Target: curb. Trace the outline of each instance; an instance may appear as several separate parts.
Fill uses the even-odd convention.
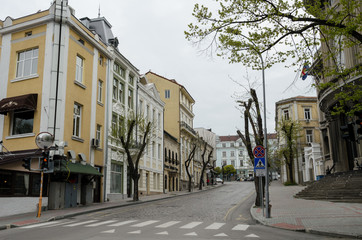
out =
[[[162,200],[173,198],[190,195],[191,194],[197,194],[206,191],[214,190],[225,185],[221,185],[219,186],[210,188],[196,191],[197,192],[187,192],[180,194],[171,195],[153,199],[136,201],[136,202],[132,201],[117,205],[101,207],[99,208],[76,212],[57,216],[49,218],[49,219],[40,220],[38,223],[48,222],[63,219],[81,215],[95,212],[105,210],[124,207],[141,204],[159,201]],[[11,224],[0,225],[0,231],[3,230],[20,227],[21,226],[16,225],[9,223]],[[28,224],[20,225],[23,226],[32,224],[34,223],[30,223]]]

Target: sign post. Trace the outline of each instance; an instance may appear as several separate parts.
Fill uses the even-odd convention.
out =
[[[262,206],[263,212],[263,216],[264,214],[264,201],[262,181],[262,177],[267,175],[266,172],[266,167],[265,154],[265,150],[263,146],[257,146],[253,149],[254,159],[254,168],[255,174],[258,178],[259,176],[259,183],[260,201]]]

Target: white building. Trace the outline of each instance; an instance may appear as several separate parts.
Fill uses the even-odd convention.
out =
[[[216,166],[221,167],[224,165],[233,165],[236,170],[236,178],[240,177],[241,178],[245,178],[253,175],[253,165],[248,156],[246,148],[243,144],[241,138],[237,135],[232,135],[230,136],[217,136],[216,143]]]

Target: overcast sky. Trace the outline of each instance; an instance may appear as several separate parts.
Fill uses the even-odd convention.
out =
[[[174,79],[185,87],[195,100],[194,111],[194,127],[210,128],[218,135],[235,135],[237,129],[243,129],[241,114],[237,109],[234,94],[244,91],[235,81],[247,86],[246,75],[252,81],[259,81],[257,90],[260,101],[263,101],[261,84],[262,80],[260,71],[254,71],[247,69],[241,64],[230,64],[225,60],[218,57],[214,53],[213,57],[200,54],[200,50],[185,39],[184,33],[189,23],[194,22],[192,11],[195,3],[212,2],[203,0],[88,0],[68,0],[69,5],[74,8],[77,19],[84,17],[97,18],[99,6],[101,17],[105,17],[111,24],[113,33],[119,40],[119,51],[135,66],[139,69],[141,74],[150,70],[169,79]],[[316,90],[310,86],[313,82],[310,76],[303,82],[297,73],[281,65],[265,71],[266,85],[267,119],[267,129],[269,133],[275,132],[275,102],[287,98],[301,95],[306,96],[316,96]],[[3,20],[8,16],[16,18],[50,8],[51,0],[13,0],[2,2],[0,9],[0,19]],[[297,75],[297,81],[292,84]]]

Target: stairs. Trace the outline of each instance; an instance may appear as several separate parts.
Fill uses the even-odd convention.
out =
[[[296,198],[299,198],[313,200],[323,200],[341,202],[351,202],[362,203],[362,171],[353,171],[334,173],[326,176],[320,180],[314,182],[308,186],[300,192],[295,195]]]

